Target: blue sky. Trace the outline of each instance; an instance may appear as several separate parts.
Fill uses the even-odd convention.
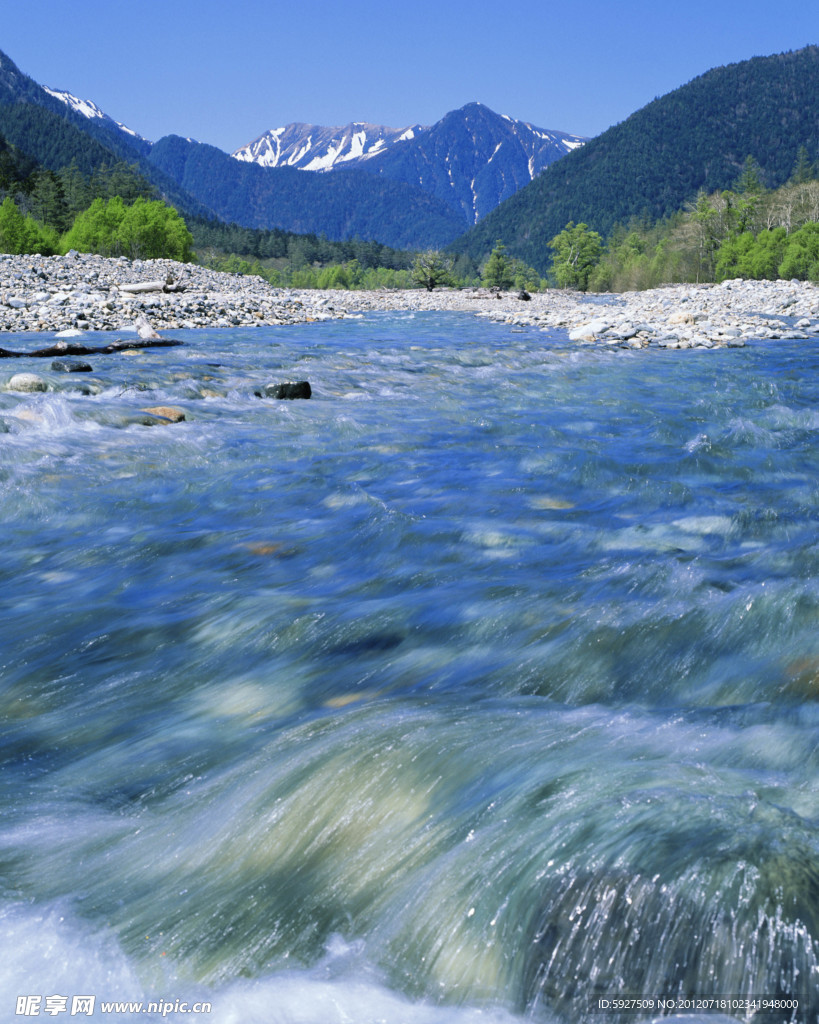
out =
[[[5,0],[0,30],[0,48],[39,83],[72,91],[152,140],[171,133],[190,136],[231,152],[269,129],[297,120],[333,126],[361,120],[401,128],[413,123],[432,124],[449,111],[473,100],[539,126],[591,136],[622,120],[639,107],[717,65],[819,43],[819,0],[688,0],[682,4],[661,0],[537,0],[533,2],[461,0],[289,0],[138,0],[134,4],[105,0]]]

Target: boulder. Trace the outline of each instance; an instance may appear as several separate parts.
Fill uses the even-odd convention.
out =
[[[575,341],[586,340],[593,340],[611,327],[611,322],[602,318],[597,318],[574,329],[569,332],[569,340]]]
[[[92,372],[91,365],[81,360],[75,359],[54,359],[51,364],[51,369],[54,371],[71,373],[86,372]]]
[[[7,389],[11,391],[26,392],[44,392],[48,390],[47,382],[42,378],[35,374],[31,373],[20,373],[12,376],[7,385]]]
[[[312,394],[311,385],[306,381],[292,382],[270,383],[255,391],[257,397],[265,398],[286,399],[309,399]]]
[[[186,417],[184,411],[177,407],[169,406],[158,406],[154,407],[146,408],[141,411],[155,417],[174,423],[185,421]]]
[[[134,326],[140,339],[145,340],[159,340],[160,336],[151,325],[143,313],[135,321]]]

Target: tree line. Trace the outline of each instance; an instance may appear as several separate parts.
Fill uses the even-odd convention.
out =
[[[767,189],[759,166],[749,157],[732,188],[708,193],[702,190],[678,213],[654,223],[638,219],[615,226],[607,240],[584,224],[570,223],[548,243],[553,252],[551,279],[559,286],[596,291],[629,291],[676,283],[716,282],[731,278],[819,280],[819,170],[802,147],[788,182],[776,189]]]

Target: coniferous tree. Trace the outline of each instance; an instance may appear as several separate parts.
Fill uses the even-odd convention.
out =
[[[506,254],[506,246],[498,239],[483,269],[482,277],[483,283],[488,287],[497,288],[502,291],[511,288],[514,282],[510,261]]]

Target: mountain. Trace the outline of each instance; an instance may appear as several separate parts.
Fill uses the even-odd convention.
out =
[[[255,162],[267,167],[289,165],[305,170],[333,171],[341,167],[357,167],[379,176],[419,187],[437,197],[472,224],[537,176],[544,168],[586,142],[581,136],[541,128],[494,112],[477,101],[449,113],[431,127],[415,125],[399,130],[355,122],[340,129],[298,124],[272,130],[232,155],[238,160]]]
[[[58,90],[48,90],[23,73],[5,53],[0,52],[0,136],[46,169],[55,171],[74,163],[83,174],[89,175],[104,164],[111,166],[121,161],[133,165],[157,189],[164,199],[186,215],[212,218],[213,211],[180,188],[177,183],[148,161],[151,143],[104,114],[95,105]]]
[[[67,91],[38,85],[0,52],[0,135],[45,168],[55,171],[74,163],[84,175],[122,160],[133,165],[173,205],[187,216],[222,218],[246,227],[321,234],[335,241],[357,236],[396,248],[437,248],[449,243],[555,161],[583,145],[581,137],[538,128],[474,103],[447,114],[431,128],[417,125],[398,130],[356,122],[338,129],[296,123],[266,134],[230,156],[215,148],[172,135],[153,144],[105,113],[98,106]]]
[[[331,175],[285,167],[267,168],[235,160],[218,148],[171,135],[154,143],[149,157],[153,165],[225,220],[253,228],[281,228],[294,233],[323,234],[332,241],[358,237],[398,248],[442,247],[463,231],[464,221],[445,204],[418,187],[379,178],[360,170],[339,170]]]
[[[120,122],[116,121],[100,109],[96,104],[91,101],[79,99],[67,91],[50,89],[47,85],[42,87],[48,94],[57,99],[73,110],[90,120],[97,119],[121,131],[142,143],[147,142],[143,137]]]
[[[616,224],[635,218],[660,219],[678,211],[702,189],[708,192],[732,187],[749,155],[759,163],[766,186],[781,186],[792,172],[801,146],[814,158],[819,152],[819,46],[810,46],[803,49],[716,68],[656,100],[544,170],[542,174],[496,208],[450,248],[479,262],[498,238],[504,241],[510,252],[545,274],[552,256],[547,243],[570,221],[583,222],[606,236]]]
[[[268,131],[249,144],[235,151],[232,155],[235,159],[268,167],[288,166],[310,171],[325,171],[344,163],[354,162],[373,155],[396,142],[412,138],[419,125],[398,131],[387,127],[356,122],[342,127],[326,127],[300,123],[295,123]]]

